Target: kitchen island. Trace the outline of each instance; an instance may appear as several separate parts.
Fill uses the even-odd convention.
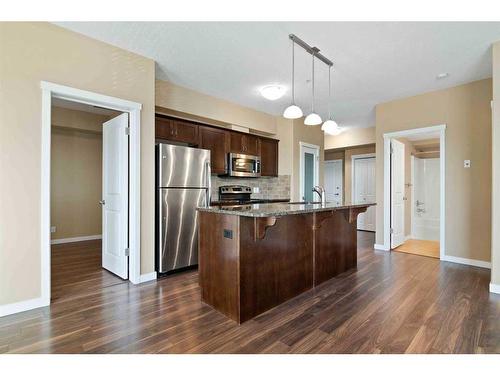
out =
[[[356,267],[357,263],[357,238],[356,225],[358,214],[364,212],[371,204],[352,205],[287,203],[272,203],[240,206],[198,208],[199,232],[199,279],[202,301],[239,323],[244,322],[318,285],[343,272]]]

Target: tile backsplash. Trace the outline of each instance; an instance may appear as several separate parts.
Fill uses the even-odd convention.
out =
[[[244,178],[222,177],[212,176],[211,180],[212,186],[212,200],[219,200],[219,187],[225,185],[241,185],[248,186],[252,188],[256,187],[260,187],[260,193],[252,193],[252,199],[274,199],[283,198],[287,199],[290,198],[290,175],[281,175],[277,177]]]

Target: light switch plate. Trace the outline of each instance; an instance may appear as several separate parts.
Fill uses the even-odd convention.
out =
[[[470,168],[471,166],[471,161],[469,160],[464,160],[464,168]]]
[[[252,192],[255,193],[260,193],[260,187],[253,187]]]
[[[56,226],[51,226],[50,231],[51,233],[55,233],[56,231]]]

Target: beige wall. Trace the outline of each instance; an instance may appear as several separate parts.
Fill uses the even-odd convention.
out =
[[[110,116],[96,114],[63,108],[52,107],[51,167],[51,226],[56,226],[56,232],[51,234],[51,239],[56,239],[98,235],[102,234],[102,221],[101,208],[98,202],[101,198],[102,184],[102,124],[108,120]]]
[[[292,201],[298,201],[303,199],[300,196],[300,142],[303,142],[319,146],[320,147],[319,178],[319,184],[323,186],[324,168],[324,132],[322,131],[320,126],[310,126],[304,125],[304,120],[302,117],[301,119],[293,120],[293,168],[291,188],[291,197]]]
[[[277,117],[277,131],[275,136],[272,137],[279,139],[279,144],[278,149],[279,153],[278,158],[278,171],[279,175],[292,175],[293,173],[293,120],[286,119],[282,117]]]
[[[492,96],[492,79],[486,79],[459,86],[377,105],[376,110],[377,177],[377,227],[376,240],[377,244],[383,244],[383,176],[384,172],[383,157],[383,133],[442,124],[446,124],[446,245],[446,255],[485,261],[490,261],[491,233],[491,114],[490,103]],[[463,169],[464,159],[470,159],[472,164],[470,169]]]
[[[12,23],[2,22],[0,26],[0,151],[0,168],[2,175],[0,182],[1,209],[0,218],[0,305],[38,298],[41,294],[41,232],[40,228],[41,164],[41,95],[40,82],[44,80],[142,103],[141,122],[141,273],[148,273],[154,271],[154,61],[47,23]],[[16,288],[6,288],[7,284]]]
[[[161,107],[170,111],[164,113],[177,114],[187,114],[191,118],[196,115],[205,122],[213,121],[214,125],[221,124],[235,125],[270,134],[276,134],[277,130],[277,117],[256,110],[238,105],[228,101],[200,93],[174,84],[170,82],[160,80],[156,80],[156,106]]]
[[[493,95],[493,116],[492,120],[493,136],[493,198],[492,212],[493,212],[492,221],[492,247],[491,254],[492,260],[491,283],[500,286],[500,198],[499,194],[500,188],[500,101],[500,41],[493,45]]]
[[[375,127],[370,127],[368,128],[355,128],[349,129],[336,136],[329,135],[325,135],[324,146],[325,150],[331,149],[352,147],[371,144],[375,143]]]

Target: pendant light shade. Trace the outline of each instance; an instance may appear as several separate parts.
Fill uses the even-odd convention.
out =
[[[338,125],[332,118],[330,109],[331,95],[331,65],[329,68],[329,86],[328,107],[328,120],[326,120],[323,124],[321,128],[321,130],[330,135],[336,135],[341,134],[342,130]]]
[[[333,120],[328,120],[324,122],[321,128],[321,130],[330,135],[336,135],[340,134],[341,130],[337,123]]]
[[[288,119],[297,119],[302,117],[303,113],[300,107],[298,107],[295,103],[294,81],[294,49],[295,43],[296,42],[292,41],[292,101],[290,105],[285,110],[283,114],[284,117]]]
[[[311,113],[305,118],[304,123],[306,125],[317,125],[321,124],[322,120],[320,116],[319,115],[315,113]]]
[[[283,114],[284,117],[288,119],[297,119],[302,117],[303,115],[301,108],[294,104],[291,104],[290,106],[286,108]]]
[[[306,125],[312,126],[313,125],[317,125],[321,124],[322,120],[320,116],[314,111],[315,91],[315,84],[314,75],[315,71],[314,69],[315,53],[312,53],[312,96],[311,113],[305,118],[304,123]]]

